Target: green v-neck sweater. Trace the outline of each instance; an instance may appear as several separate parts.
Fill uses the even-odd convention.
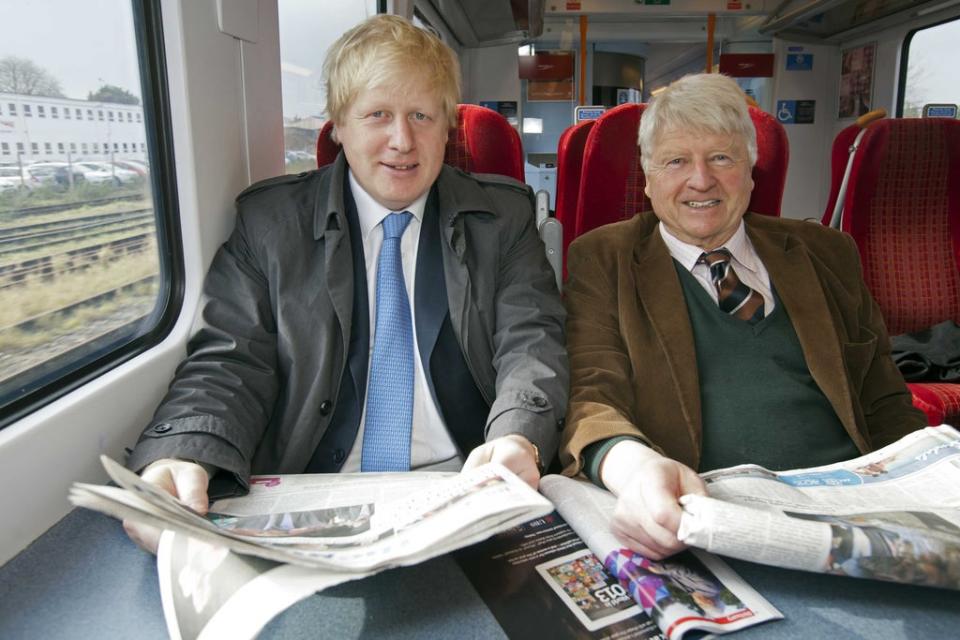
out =
[[[751,324],[721,311],[693,275],[675,261],[693,331],[700,390],[703,433],[702,456],[698,472],[745,463],[754,463],[776,470],[822,465],[855,457],[860,454],[827,399],[811,376],[789,315],[776,293],[774,311],[758,322]]]

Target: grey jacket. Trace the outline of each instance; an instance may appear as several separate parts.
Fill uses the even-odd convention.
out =
[[[239,195],[236,228],[216,256],[206,278],[198,327],[166,396],[127,461],[135,471],[158,459],[169,457],[196,460],[230,472],[245,487],[251,473],[302,473],[329,425],[345,366],[352,325],[353,270],[343,194],[346,165],[342,154],[334,164],[317,171],[271,179],[252,186]],[[505,177],[467,174],[444,165],[436,183],[443,233],[442,253],[451,322],[477,386],[491,407],[484,436],[488,440],[512,433],[523,434],[538,446],[545,462],[554,457],[567,401],[569,373],[563,335],[565,312],[535,227],[530,188]]]

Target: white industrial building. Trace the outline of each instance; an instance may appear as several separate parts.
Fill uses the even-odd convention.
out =
[[[146,137],[142,106],[4,93],[0,93],[0,164],[26,164],[43,161],[108,160],[118,159],[146,159]]]

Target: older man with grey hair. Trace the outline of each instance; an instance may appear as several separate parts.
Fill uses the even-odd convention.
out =
[[[760,216],[747,211],[753,185],[751,171],[757,155],[756,136],[742,90],[725,76],[701,74],[683,77],[658,95],[643,115],[639,131],[641,158],[654,211],[592,231],[572,244],[568,257],[570,278],[565,292],[568,311],[567,335],[571,369],[571,397],[560,455],[567,474],[584,473],[619,496],[612,528],[629,547],[656,560],[684,548],[677,536],[681,495],[706,492],[697,472],[749,462],[780,469],[835,463],[885,445],[926,424],[889,355],[889,341],[881,314],[863,281],[857,249],[849,235],[809,222]]]

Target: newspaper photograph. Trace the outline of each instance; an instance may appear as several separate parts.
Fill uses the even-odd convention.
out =
[[[513,638],[565,638],[573,640],[664,640],[660,630],[632,598],[623,586],[605,570],[602,563],[586,546],[581,538],[558,513],[554,512],[491,537],[482,542],[456,551],[453,556],[507,636]]]
[[[774,472],[751,464],[703,473],[710,497],[689,495],[681,498],[684,511],[677,536],[685,543],[722,555],[786,568],[960,590],[960,433],[948,425],[921,429],[886,447],[847,462],[813,468]]]
[[[689,632],[725,633],[771,620],[783,618],[782,614],[718,558],[699,551],[687,551],[663,561],[652,561],[624,547],[610,530],[610,522],[616,503],[616,496],[588,482],[550,474],[541,479],[540,489],[554,504],[559,513],[581,537],[596,557],[603,559],[603,568],[619,581],[621,587],[654,621],[668,640],[679,639]]]
[[[211,506],[212,516],[204,517],[105,456],[102,463],[118,487],[75,483],[69,497],[77,505],[161,529],[172,529],[214,545],[225,546],[236,553],[335,572],[372,572],[390,567],[411,565],[483,539],[497,532],[553,511],[550,502],[506,469],[493,463],[462,473],[434,479],[420,489],[393,500],[384,492],[395,491],[406,474],[381,474],[379,478],[349,474],[301,476],[299,481],[282,476],[272,488],[269,480],[255,483],[249,496],[218,501]],[[318,491],[315,483],[324,483],[328,489]]]

